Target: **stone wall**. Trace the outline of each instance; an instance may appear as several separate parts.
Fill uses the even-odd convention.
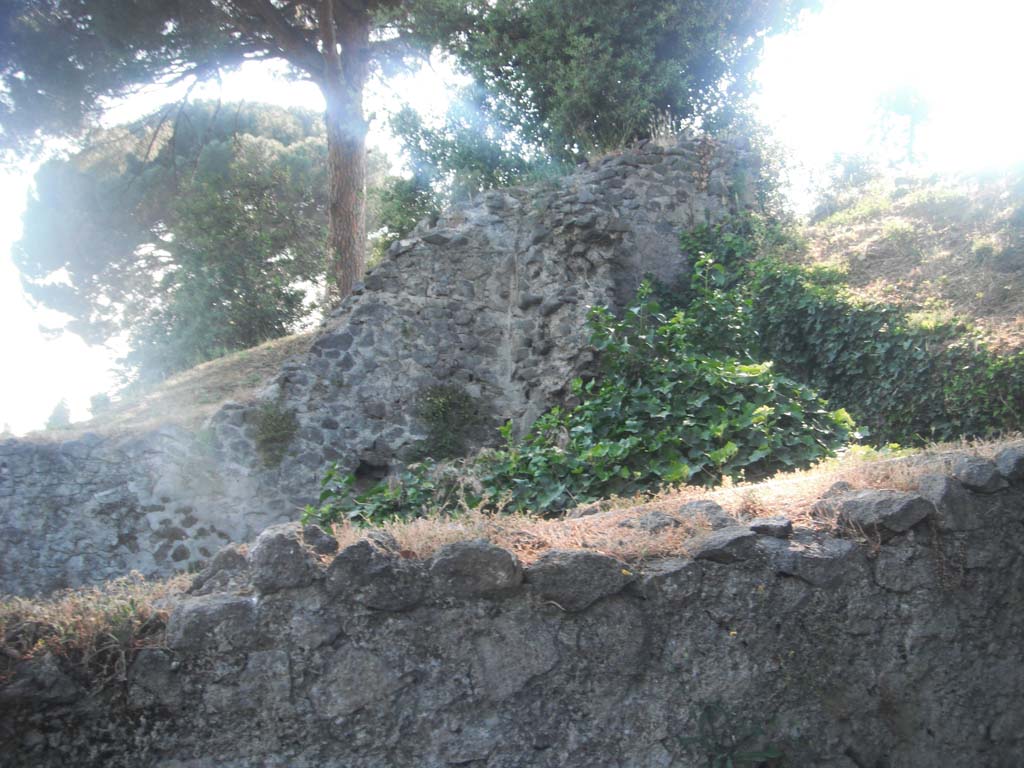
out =
[[[621,307],[647,273],[669,281],[687,269],[677,243],[680,232],[752,205],[752,156],[742,147],[686,137],[670,148],[647,143],[543,186],[492,191],[417,227],[332,315],[308,355],[288,361],[256,403],[227,403],[198,436],[171,429],[127,437],[91,436],[65,444],[11,440],[0,445],[0,593],[31,594],[108,579],[135,569],[149,575],[196,567],[225,541],[248,541],[270,523],[294,519],[315,494],[322,469],[332,460],[369,483],[422,453],[435,453],[439,441],[422,417],[424,399],[432,397],[460,404],[457,411],[442,414],[444,448],[466,449],[496,437],[496,426],[511,419],[519,432],[564,396],[569,382],[592,362],[584,324],[590,305]]]
[[[207,560],[228,542],[250,540],[266,525],[289,518],[262,505],[231,502],[258,494],[258,477],[243,471],[225,472],[209,446],[182,429],[167,428],[135,436],[107,437],[91,434],[76,440],[59,443],[11,440],[0,442],[0,593],[33,594],[104,581],[136,570],[146,574],[167,574]]]
[[[263,533],[247,555],[229,548],[202,574],[171,616],[165,648],[144,650],[134,659],[125,682],[97,696],[86,696],[80,680],[50,657],[25,665],[0,692],[0,752],[5,766],[212,768],[262,766],[372,768],[488,767],[666,768],[709,765],[712,758],[731,754],[739,765],[851,768],[1019,767],[1024,758],[1024,445],[1017,444],[991,462],[966,456],[956,463],[955,476],[925,476],[917,493],[867,490],[828,494],[819,511],[838,516],[837,537],[796,529],[782,520],[735,522],[693,541],[686,556],[630,565],[593,551],[551,551],[524,569],[511,553],[481,541],[448,545],[427,562],[404,558],[382,534],[341,550],[319,530],[276,525]],[[772,749],[782,757],[741,762],[741,752]]]
[[[429,445],[431,436],[419,412],[421,399],[437,388],[456,389],[472,399],[470,418],[478,427],[465,437],[471,446],[497,434],[494,427],[511,419],[519,432],[566,394],[567,386],[593,360],[586,336],[586,317],[591,306],[620,307],[633,296],[644,274],[670,282],[688,269],[679,249],[680,233],[752,205],[751,157],[740,148],[687,139],[672,148],[651,144],[613,156],[545,186],[494,190],[420,225],[408,238],[393,245],[386,259],[333,315],[306,359],[285,367],[263,397],[297,414],[299,430],[283,462],[287,476],[301,479],[321,469],[325,460],[337,460],[344,468],[378,476]],[[233,460],[250,465],[256,457],[238,413],[214,418],[213,428]],[[460,414],[445,425],[451,430],[466,417]]]

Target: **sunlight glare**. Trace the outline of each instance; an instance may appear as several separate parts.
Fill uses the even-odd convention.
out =
[[[879,98],[888,90],[908,86],[917,90],[928,104],[928,116],[919,129],[915,146],[925,172],[970,172],[1024,163],[1024,143],[1019,139],[1024,103],[1009,86],[1024,69],[1024,57],[1018,38],[1024,23],[1024,4],[1002,0],[980,0],[972,3],[926,0],[832,0],[818,14],[808,14],[797,30],[768,40],[758,78],[762,89],[756,100],[763,117],[804,164],[813,167],[825,165],[835,152],[885,155],[881,143]]]

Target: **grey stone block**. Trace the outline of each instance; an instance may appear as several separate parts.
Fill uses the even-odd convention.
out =
[[[582,550],[554,550],[546,553],[535,563],[526,569],[526,580],[543,600],[552,602],[566,611],[572,612],[581,611],[600,599],[619,592],[635,577],[623,563],[609,556]]]
[[[487,595],[492,596],[513,590],[521,584],[523,579],[523,570],[518,560],[511,552],[482,540],[453,543],[442,548],[434,555],[429,568],[435,590],[441,594],[468,597]]]

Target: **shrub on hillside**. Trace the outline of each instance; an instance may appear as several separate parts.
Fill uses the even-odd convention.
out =
[[[66,401],[62,398],[54,408],[47,420],[46,425],[46,430],[53,430],[66,429],[71,426],[70,410]]]

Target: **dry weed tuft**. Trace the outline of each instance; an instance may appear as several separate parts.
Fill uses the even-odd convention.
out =
[[[641,507],[629,506],[573,519],[546,520],[525,513],[500,515],[471,511],[448,517],[429,517],[408,521],[387,523],[380,527],[395,537],[403,553],[419,559],[427,559],[445,545],[459,541],[481,539],[512,551],[526,564],[533,562],[545,552],[554,549],[589,549],[632,562],[677,554],[685,551],[685,542],[708,528],[705,524],[680,520],[680,526],[654,533],[627,525],[638,516],[638,510],[651,511],[658,506],[649,502]],[[334,527],[341,546],[346,546],[364,537],[366,530],[347,524]]]
[[[170,599],[188,586],[191,577],[182,575],[163,581],[147,581],[136,572],[128,576],[114,580],[101,587],[64,591],[49,598],[36,600],[14,597],[0,599],[0,685],[9,680],[19,662],[50,655],[70,661],[70,669],[95,689],[126,680],[127,671],[136,652],[143,647],[159,646],[163,641]]]
[[[531,563],[550,549],[590,549],[630,562],[685,553],[685,541],[709,529],[705,521],[678,520],[679,525],[654,533],[632,525],[632,521],[641,514],[654,511],[675,512],[681,501],[704,497],[708,491],[694,488],[683,491],[626,498],[614,497],[590,506],[592,514],[554,519],[544,519],[527,513],[497,514],[465,509],[454,515],[437,515],[410,520],[384,523],[380,528],[393,536],[406,556],[427,559],[444,546],[458,541],[482,539],[512,551],[525,563]],[[335,526],[334,533],[343,548],[364,537],[366,529],[346,523]]]

